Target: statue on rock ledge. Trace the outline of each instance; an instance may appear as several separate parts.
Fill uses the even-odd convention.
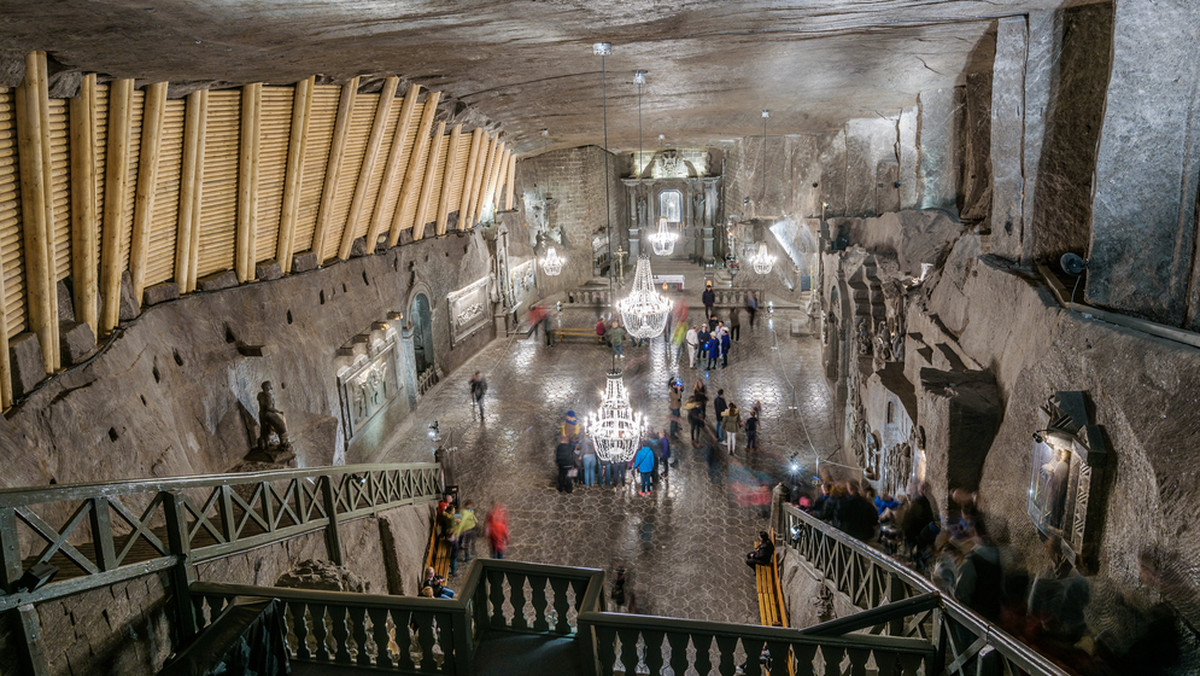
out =
[[[259,460],[282,464],[295,459],[295,454],[291,448],[286,427],[286,420],[282,412],[276,406],[272,382],[264,381],[257,396],[259,407],[259,437],[257,447],[246,459]],[[276,434],[278,442],[271,443],[271,434]]]

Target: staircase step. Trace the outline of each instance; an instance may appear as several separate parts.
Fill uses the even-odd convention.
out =
[[[480,643],[476,653],[473,673],[479,676],[509,676],[513,674],[524,676],[572,676],[583,673],[578,646],[574,638],[498,632],[488,632]]]

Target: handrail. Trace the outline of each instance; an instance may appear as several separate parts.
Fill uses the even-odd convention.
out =
[[[818,533],[838,546],[864,558],[907,587],[902,593],[906,597],[936,594],[940,599],[936,631],[941,647],[951,653],[957,649],[961,654],[948,654],[957,672],[969,660],[987,655],[982,649],[986,646],[1012,665],[1034,676],[1067,676],[1067,672],[1000,628],[945,594],[930,582],[894,559],[790,504],[784,504],[783,513],[789,524],[786,546],[804,559],[803,554],[791,536],[791,526],[795,525]],[[971,646],[956,646],[946,635],[962,629],[974,636]],[[838,590],[854,600],[857,590],[849,588],[844,589],[839,585]],[[819,571],[832,579],[838,571],[827,569]],[[833,582],[850,584],[851,580],[843,579]],[[807,561],[810,566],[816,567],[817,562]]]
[[[385,471],[421,470],[439,467],[436,463],[413,463],[341,465],[239,473],[192,475],[164,478],[151,478],[100,482],[65,484],[37,487],[21,487],[0,489],[0,508],[39,503],[135,493],[154,492],[279,480]]]
[[[812,636],[842,636],[848,633],[869,628],[939,607],[941,600],[940,593],[927,593],[919,596],[908,598],[853,614],[800,629],[800,633]]]

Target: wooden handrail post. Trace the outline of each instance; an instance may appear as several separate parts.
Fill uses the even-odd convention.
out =
[[[40,623],[36,609],[32,604],[25,604],[18,607],[14,612],[18,621],[18,626],[24,640],[24,649],[18,659],[24,668],[22,672],[38,676],[44,676],[50,673],[48,663],[42,645]]]
[[[102,496],[90,499],[91,504],[89,516],[95,550],[97,567],[102,571],[110,570],[116,566],[115,550],[108,499]]]
[[[15,585],[23,573],[23,566],[16,520],[16,509],[12,507],[0,508],[0,572],[4,593],[12,593]]]
[[[326,541],[327,551],[330,560],[337,565],[343,565],[344,561],[342,552],[333,483],[334,476],[324,475],[320,481],[322,499],[328,521],[326,529]]]
[[[175,606],[178,629],[181,641],[186,641],[198,634],[199,628],[195,609],[190,596],[190,586],[195,580],[195,572],[191,562],[191,551],[183,495],[177,490],[163,494],[163,501],[169,551],[178,558],[171,570],[172,599]]]

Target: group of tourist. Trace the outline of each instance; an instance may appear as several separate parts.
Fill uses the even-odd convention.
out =
[[[500,503],[494,503],[481,523],[477,517],[473,500],[465,500],[460,507],[453,495],[447,494],[438,503],[435,522],[440,536],[450,546],[450,575],[456,574],[460,557],[463,563],[469,563],[474,555],[474,541],[482,526],[482,532],[487,541],[492,558],[503,559],[510,540],[506,507]],[[447,596],[440,596],[440,590],[436,590],[434,597],[451,598],[454,592]],[[430,580],[431,567],[427,572],[426,581]]]
[[[594,441],[590,435],[581,433],[573,411],[568,411],[560,428],[560,432],[554,455],[558,473],[557,492],[572,493],[575,487],[587,488],[598,487],[619,489],[627,487],[630,481],[629,472],[636,472],[639,482],[639,494],[650,495],[657,480],[666,477],[671,466],[677,466],[677,462],[672,462],[671,443],[665,430],[642,440],[638,445],[632,458],[627,461],[608,461],[597,454]]]
[[[715,422],[713,429],[717,445],[724,443],[730,455],[736,455],[738,432],[744,428],[746,433],[746,452],[758,450],[758,435],[762,406],[761,401],[755,401],[743,420],[741,409],[735,403],[727,400],[723,389],[718,389],[716,395],[712,400],[713,418]],[[673,376],[668,382],[668,401],[671,423],[670,429],[672,437],[678,433],[680,419],[685,415],[690,429],[690,440],[694,446],[700,446],[708,421],[708,389],[703,379],[697,380],[688,399],[683,401],[683,381]]]

